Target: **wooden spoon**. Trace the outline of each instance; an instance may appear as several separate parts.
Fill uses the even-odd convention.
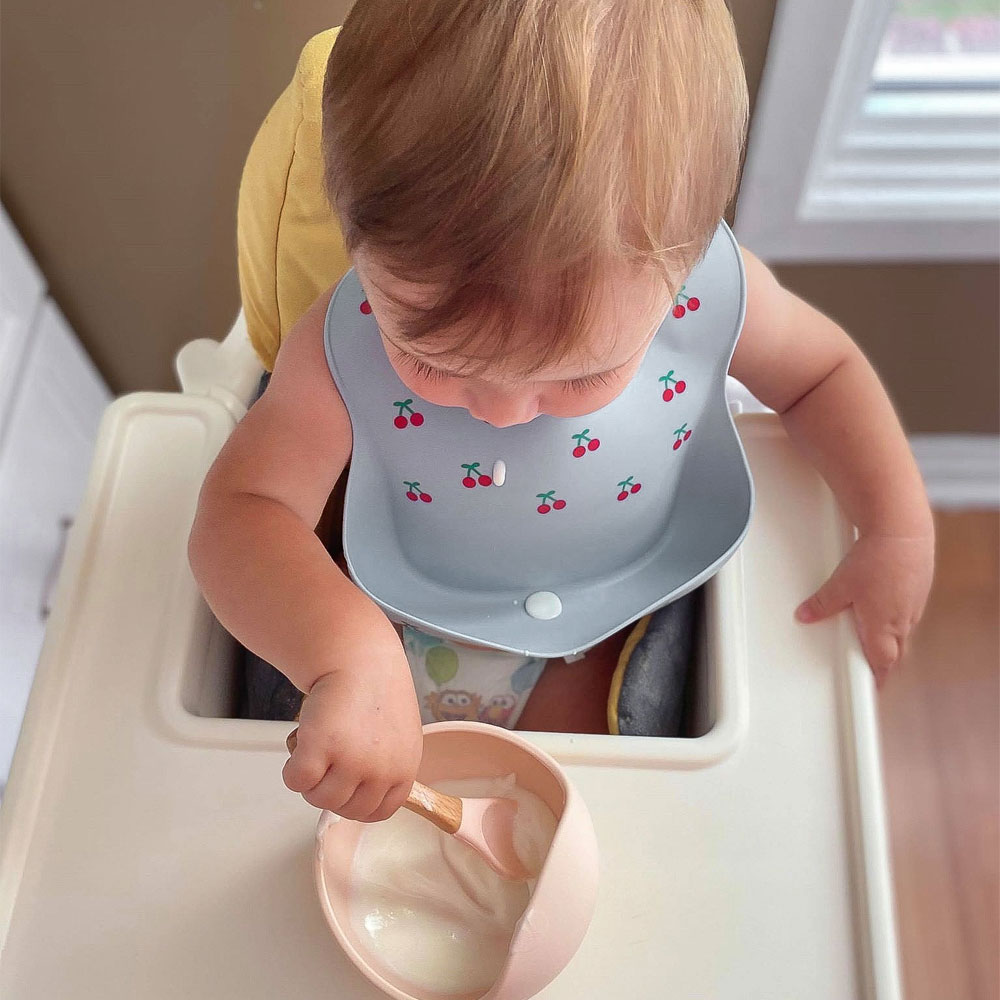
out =
[[[475,798],[463,798],[445,794],[419,782],[414,782],[403,807],[428,820],[444,832],[473,848],[499,876],[507,880],[524,881],[532,876],[516,853],[514,842],[514,820],[519,805],[514,799],[493,797]],[[286,737],[286,745],[290,753],[294,752],[297,742],[297,728]]]

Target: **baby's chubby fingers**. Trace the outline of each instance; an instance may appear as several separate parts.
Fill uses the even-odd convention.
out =
[[[855,626],[863,652],[872,670],[879,688],[884,684],[892,670],[898,666],[905,649],[909,628],[898,628],[880,621],[876,623],[866,621],[864,614],[855,609]]]
[[[310,741],[297,740],[283,769],[283,778],[287,787],[301,794],[308,803],[317,808],[330,810],[350,819],[364,819],[379,808],[391,786],[388,782],[372,781],[360,763],[353,767],[349,761],[331,760],[327,754],[320,752],[309,753]]]
[[[389,807],[394,803],[397,807],[403,803],[410,791],[407,787],[400,796],[396,790],[402,786],[395,786],[386,780],[367,780],[358,785],[353,795],[336,811],[343,817],[361,822],[374,822],[387,818],[395,810]]]
[[[405,781],[391,787],[378,807],[366,818],[365,822],[378,822],[386,819],[393,815],[406,802],[412,788],[412,782],[407,783]]]
[[[282,772],[284,783],[290,790],[304,794],[317,787],[324,778],[329,767],[329,758],[320,745],[313,741],[300,739],[297,729],[290,734],[286,743],[290,752],[290,756],[284,765]]]
[[[332,757],[325,751],[309,753],[310,741],[298,740],[299,730],[294,730],[285,741],[291,755],[283,768],[283,777],[287,787],[300,793],[307,802],[317,808],[330,810],[345,818],[365,822],[380,821],[390,817],[405,801],[414,782],[408,778],[401,783],[392,768],[380,768],[370,760],[353,758],[347,752]]]
[[[795,617],[800,623],[809,624],[824,620],[846,609],[851,603],[851,596],[846,574],[842,564],[824,584],[811,596],[799,605],[795,612]]]
[[[329,810],[347,819],[360,820],[366,818],[380,805],[385,793],[385,788],[379,788],[374,782],[361,780],[353,773],[330,769],[318,786],[302,794],[305,801],[316,808]]]

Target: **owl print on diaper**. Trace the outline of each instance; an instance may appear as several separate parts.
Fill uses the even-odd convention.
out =
[[[510,693],[493,696],[482,708],[478,715],[479,721],[490,724],[505,727],[512,714],[517,706],[518,699],[516,695]]]
[[[441,691],[433,691],[424,696],[425,704],[437,722],[452,721],[477,721],[482,703],[481,695],[461,690],[446,689]]]

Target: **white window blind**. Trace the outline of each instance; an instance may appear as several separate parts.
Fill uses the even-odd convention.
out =
[[[860,0],[844,5],[827,0],[784,0],[778,8],[748,154],[737,218],[737,236],[768,260],[985,258],[997,255],[1000,232],[1000,11],[983,0]]]

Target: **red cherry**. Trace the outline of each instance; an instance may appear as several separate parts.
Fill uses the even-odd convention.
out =
[[[681,447],[681,443],[682,443],[680,439],[679,439],[674,442],[673,446],[673,450],[677,450]]]
[[[668,402],[672,399],[674,395],[674,390],[668,388],[663,391],[662,397],[664,401]]]
[[[426,493],[421,493],[419,498],[422,502],[427,503],[432,502],[432,496]]]
[[[405,429],[408,425],[408,421],[406,417],[401,414],[394,419],[394,423],[395,427],[399,429]]]
[[[673,307],[672,313],[675,318],[680,318],[684,316],[686,311],[684,306],[678,303]]]
[[[700,300],[696,297],[690,297],[687,302],[687,307],[692,311],[697,311],[700,306]]]
[[[541,504],[537,509],[539,514],[547,514],[551,509],[548,504]]]
[[[572,453],[574,458],[578,458],[583,457],[586,453],[586,448],[581,445],[574,448]]]
[[[617,497],[618,501],[623,501],[627,499],[629,495],[628,491],[624,491],[619,493]]]
[[[487,475],[480,475],[478,479],[479,485],[484,487],[488,487],[492,485],[492,478]]]
[[[686,381],[681,380],[676,383],[676,391],[679,393],[683,393],[686,389]]]
[[[417,427],[421,426],[424,422],[424,417],[420,412],[415,412],[411,415],[410,419],[413,425]]]
[[[462,481],[463,485],[467,488],[471,489],[476,486],[476,480],[470,476],[466,476]]]
[[[406,494],[407,498],[415,503],[418,499],[418,495],[412,491],[408,491]]]
[[[362,314],[369,315],[372,313],[372,309],[368,301],[364,300],[360,306],[360,310]]]
[[[684,441],[688,440],[691,436],[692,432],[689,430],[685,433],[684,437]]]
[[[589,451],[596,451],[600,446],[600,439],[592,439],[587,446]]]
[[[555,510],[563,510],[566,506],[566,501],[559,499],[554,501],[553,506]]]
[[[631,494],[635,494],[639,492],[641,488],[641,483],[635,483],[631,488]]]

